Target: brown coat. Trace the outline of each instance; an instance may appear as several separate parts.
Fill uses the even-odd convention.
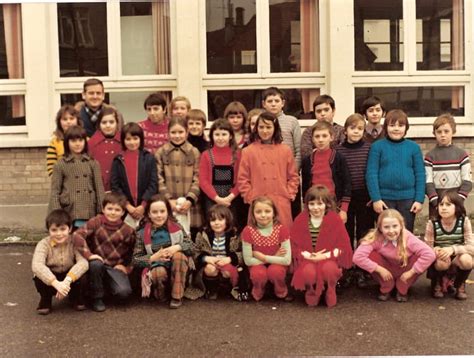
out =
[[[172,199],[176,200],[180,197],[190,197],[194,202],[191,208],[191,227],[196,228],[200,228],[203,222],[201,204],[198,200],[200,192],[199,185],[199,165],[200,155],[199,151],[188,142],[185,142],[182,146],[176,147],[170,143],[167,143],[158,149],[155,155],[157,161],[158,183],[158,187],[159,193],[163,194],[168,200]]]
[[[292,225],[291,206],[291,201],[294,200],[299,184],[299,177],[296,170],[295,161],[291,149],[285,144],[262,144],[259,142],[255,142],[243,149],[242,154],[238,177],[238,187],[245,202],[250,204],[256,197],[264,195],[272,199],[278,211],[280,223],[288,228]]]
[[[51,193],[48,212],[57,209],[64,209],[70,214],[73,220],[79,219],[88,220],[101,212],[101,208],[104,191],[99,164],[94,160],[90,158],[87,154],[83,154],[80,159],[76,159],[71,155],[61,158],[54,167],[51,183]]]

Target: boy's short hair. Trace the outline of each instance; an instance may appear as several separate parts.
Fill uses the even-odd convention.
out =
[[[57,226],[66,225],[70,228],[72,227],[72,219],[69,213],[62,209],[57,209],[52,211],[47,215],[45,221],[46,228],[48,231],[53,224]]]
[[[287,99],[285,97],[285,93],[280,89],[276,87],[272,86],[274,87],[269,87],[262,92],[262,100],[265,101],[267,97],[272,96],[281,96],[279,97],[283,100]]]
[[[325,121],[318,121],[312,126],[311,131],[311,137],[313,136],[315,131],[327,130],[330,134],[332,136],[334,135],[333,126],[333,125]]]
[[[64,139],[64,150],[65,156],[67,156],[71,154],[70,148],[69,145],[69,140],[78,139],[84,139],[84,148],[82,152],[83,153],[87,153],[88,151],[88,147],[87,134],[86,130],[82,127],[76,125],[71,127],[65,132]]]
[[[95,85],[100,85],[104,91],[104,86],[102,81],[96,78],[89,78],[91,79],[87,79],[83,84],[83,92],[86,92],[87,88],[87,87]]]
[[[79,112],[76,110],[74,106],[69,104],[64,104],[58,111],[55,118],[56,128],[54,133],[58,139],[64,139],[64,134],[65,134],[62,128],[60,123],[61,119],[66,113],[76,118],[77,120],[77,125],[81,127],[83,127],[83,122]]]
[[[186,104],[187,109],[189,110],[191,109],[191,105],[190,101],[187,97],[183,96],[176,96],[178,97],[174,97],[170,103],[170,110],[172,110],[173,109],[175,104],[180,101],[185,102]]]
[[[123,127],[121,131],[121,142],[122,148],[124,151],[127,149],[125,143],[125,139],[127,134],[129,134],[132,136],[138,136],[140,139],[140,144],[139,149],[143,151],[144,145],[144,134],[143,130],[137,123],[133,122],[130,122],[123,126]]]
[[[383,102],[379,97],[375,96],[370,96],[364,100],[361,106],[361,113],[362,115],[366,115],[367,110],[371,107],[375,106],[379,104],[382,109],[382,110],[385,114],[386,110],[386,109]]]
[[[355,125],[360,122],[362,122],[365,128],[366,122],[364,118],[361,114],[357,113],[353,113],[355,114],[351,114],[346,120],[343,128],[347,130],[348,127]]]
[[[148,105],[149,106],[161,106],[163,110],[166,110],[167,101],[164,95],[158,92],[156,92],[147,96],[147,97],[144,102],[144,109],[146,110]]]
[[[335,102],[333,98],[331,96],[327,95],[318,95],[313,102],[313,111],[316,112],[316,106],[323,104],[327,104],[331,107],[334,112],[335,108]]]
[[[115,204],[119,205],[125,212],[127,203],[127,198],[123,194],[116,192],[109,192],[104,195],[104,197],[102,201],[102,209],[103,207],[104,209],[107,204]]]
[[[387,138],[388,136],[387,127],[396,123],[397,122],[402,125],[406,126],[405,135],[408,131],[409,127],[409,123],[407,115],[403,110],[399,109],[395,109],[388,112],[385,118],[384,124],[383,125],[383,129],[386,134]]]
[[[185,118],[186,120],[186,127],[189,120],[196,120],[201,121],[204,127],[206,126],[207,121],[205,113],[202,110],[198,109],[193,109],[189,110]]]
[[[453,134],[457,133],[456,132],[456,123],[454,117],[449,113],[445,113],[443,114],[442,114],[436,118],[433,124],[433,133],[441,126],[447,124],[449,124],[452,129]]]

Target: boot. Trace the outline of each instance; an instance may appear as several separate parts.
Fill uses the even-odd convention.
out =
[[[465,282],[467,278],[468,278],[471,271],[472,270],[464,270],[458,269],[455,279],[454,284],[455,290],[456,288],[455,298],[461,300],[466,300],[467,296],[465,288]]]
[[[207,290],[206,294],[206,298],[210,299],[211,300],[216,300],[218,296],[218,291],[219,281],[218,277],[204,277],[204,282]]]

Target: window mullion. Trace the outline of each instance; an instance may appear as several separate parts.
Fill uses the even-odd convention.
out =
[[[108,61],[109,77],[115,79],[121,76],[122,61],[121,48],[121,39],[120,16],[120,2],[116,1],[107,1],[107,33]]]
[[[257,58],[257,72],[263,77],[267,77],[271,74],[270,67],[270,29],[270,21],[269,0],[260,0],[256,2],[256,24]]]
[[[403,0],[403,19],[404,51],[404,72],[410,74],[415,74],[417,66],[417,61],[416,57],[417,53],[416,48],[416,1],[410,0]]]

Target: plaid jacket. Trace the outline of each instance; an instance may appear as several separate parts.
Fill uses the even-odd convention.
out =
[[[85,225],[73,233],[73,239],[74,245],[83,256],[87,259],[93,254],[97,254],[103,258],[105,264],[113,267],[119,264],[126,266],[130,265],[135,244],[136,239],[135,234],[135,230],[121,221],[115,222],[109,222],[102,214],[96,216],[88,221]]]
[[[180,197],[188,197],[193,199],[194,203],[191,208],[191,227],[201,227],[203,221],[201,213],[201,203],[198,201],[200,192],[199,185],[199,166],[200,152],[187,141],[178,148],[170,143],[167,143],[158,149],[155,155],[157,161],[158,183],[158,189],[159,193],[164,194],[167,199],[176,199]]]
[[[70,214],[73,220],[79,219],[88,220],[101,212],[102,201],[104,194],[104,189],[99,164],[94,160],[90,158],[88,154],[83,154],[80,159],[76,159],[71,155],[61,158],[54,167],[51,183],[51,192],[48,213],[56,209],[64,209]]]

